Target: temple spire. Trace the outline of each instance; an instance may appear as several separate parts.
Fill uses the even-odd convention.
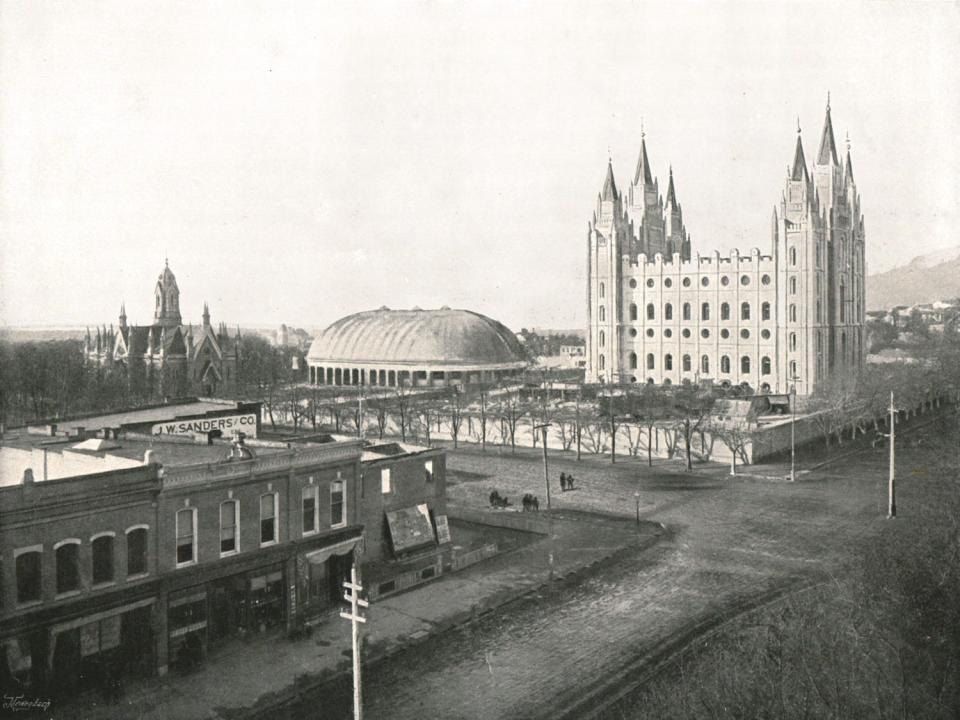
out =
[[[821,138],[817,160],[817,165],[839,165],[838,157],[832,124],[830,102],[828,92],[828,97],[823,131]]]
[[[802,180],[808,180],[809,178],[807,171],[805,157],[802,145],[801,134],[801,130],[798,119],[795,153],[790,175],[791,180],[797,181]]]
[[[669,178],[667,196],[666,203],[667,207],[671,207],[676,205],[676,201],[675,192],[672,169],[672,164],[669,169]]]
[[[601,199],[604,201],[612,201],[617,199],[618,193],[615,182],[612,166],[612,160],[608,158],[608,165],[605,179],[601,195]]]
[[[641,147],[635,172],[634,185],[640,184],[642,178],[643,184],[649,185],[653,185],[653,180],[647,153],[645,142],[645,134],[642,130],[641,135]]]
[[[846,138],[846,148],[847,152],[846,154],[845,171],[844,173],[848,181],[853,181],[853,174],[851,157],[850,150],[850,144],[849,133],[847,133]]]

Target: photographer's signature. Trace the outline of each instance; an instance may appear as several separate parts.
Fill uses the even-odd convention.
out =
[[[49,708],[51,704],[51,700],[36,698],[29,698],[23,695],[15,696],[3,695],[3,709],[15,712],[19,711],[38,710],[46,712]]]

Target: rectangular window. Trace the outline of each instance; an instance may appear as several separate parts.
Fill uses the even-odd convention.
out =
[[[93,584],[105,583],[113,581],[114,577],[114,537],[107,535],[95,538],[92,542],[92,578]]]
[[[307,534],[317,532],[318,487],[315,485],[310,485],[302,487],[302,533]]]
[[[330,523],[332,527],[344,525],[346,521],[344,499],[344,485],[343,481],[332,481],[330,487],[330,508],[331,518]]]
[[[196,561],[196,508],[191,508],[178,510],[176,516],[176,535],[177,539],[176,554],[176,562],[179,567]]]
[[[127,532],[127,572],[128,576],[142,574],[147,572],[147,530],[144,528],[137,528]]]
[[[425,474],[425,479],[427,483],[432,483],[434,479],[433,463],[432,459],[424,462]]]
[[[277,496],[275,492],[269,494],[265,494],[260,497],[260,541],[261,545],[270,544],[277,542]]]
[[[391,472],[390,468],[381,468],[381,490],[382,494],[388,494],[392,492],[391,476]]]
[[[221,555],[237,552],[239,549],[238,536],[238,524],[237,520],[238,512],[238,502],[233,500],[222,502],[220,508],[220,549]]]
[[[41,600],[41,553],[37,551],[31,551],[20,554],[16,558],[17,603],[24,603],[37,601]]]

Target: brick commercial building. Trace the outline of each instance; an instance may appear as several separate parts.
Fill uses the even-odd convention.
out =
[[[0,639],[5,651],[0,673],[4,689],[67,694],[108,683],[122,674],[164,674],[170,667],[196,665],[216,646],[276,628],[292,632],[333,613],[342,601],[342,584],[354,559],[379,561],[438,554],[449,542],[445,511],[443,451],[388,444],[366,448],[361,440],[328,435],[292,442],[220,437],[218,428],[175,434],[151,431],[202,411],[202,402],[90,417],[8,433],[0,450],[0,544]],[[251,407],[238,403],[220,416],[199,415],[204,423],[218,424]]]

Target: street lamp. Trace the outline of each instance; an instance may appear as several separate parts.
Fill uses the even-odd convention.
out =
[[[636,508],[636,523],[639,529],[640,521],[640,515],[639,511],[640,495],[639,491],[635,491],[634,495]]]

